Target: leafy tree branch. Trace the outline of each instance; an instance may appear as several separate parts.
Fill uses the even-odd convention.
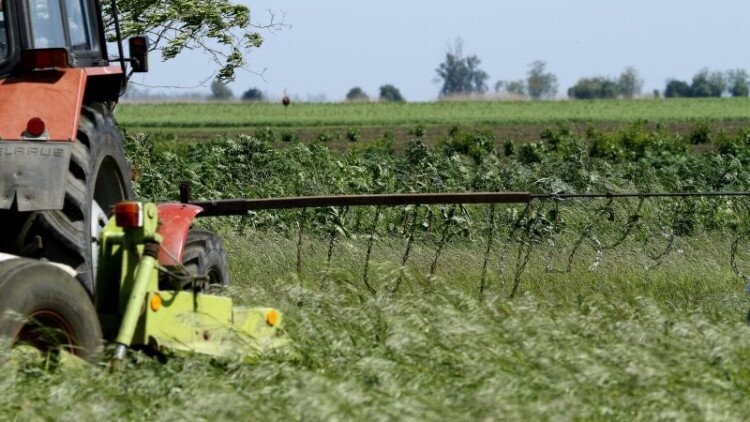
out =
[[[269,17],[265,24],[253,23],[251,11],[248,7],[225,0],[122,0],[117,3],[123,37],[146,35],[150,38],[150,51],[160,51],[163,60],[171,60],[186,51],[199,51],[207,55],[216,66],[216,78],[222,82],[233,81],[237,69],[243,69],[258,74],[247,67],[247,56],[252,50],[261,46],[264,41],[260,31],[278,31],[289,27],[284,21],[284,16],[278,17],[272,11],[268,11]],[[112,4],[106,1],[102,3],[108,40],[114,41],[114,21],[112,17]]]

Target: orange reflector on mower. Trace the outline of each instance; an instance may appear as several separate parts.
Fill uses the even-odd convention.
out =
[[[266,313],[266,323],[270,326],[274,326],[277,324],[279,315],[277,311],[272,309]]]
[[[115,205],[114,210],[116,225],[125,229],[139,228],[143,226],[143,205],[139,202],[121,202]]]
[[[52,48],[48,49],[39,49],[23,50],[21,54],[21,66],[23,70],[41,70],[57,68],[65,68],[69,67],[67,50],[63,48]]]
[[[32,117],[27,124],[26,132],[30,135],[34,137],[39,137],[45,132],[46,126],[44,122],[41,118],[37,117]]]
[[[159,294],[156,294],[151,298],[150,303],[150,307],[153,312],[156,312],[161,308],[162,304],[162,300]]]

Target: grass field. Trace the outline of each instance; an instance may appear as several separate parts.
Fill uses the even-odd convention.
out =
[[[750,304],[740,272],[750,272],[750,208],[744,198],[632,200],[566,201],[495,209],[497,220],[488,219],[487,207],[468,207],[452,214],[447,207],[349,210],[335,209],[259,213],[198,223],[218,230],[228,251],[232,286],[225,292],[241,303],[271,305],[283,310],[293,349],[252,361],[180,355],[163,362],[132,352],[123,371],[110,373],[105,366],[51,371],[36,363],[10,365],[0,349],[0,419],[31,420],[103,419],[172,420],[611,420],[750,420],[750,329],[745,321]],[[706,136],[712,148],[695,154],[687,136],[630,123],[628,119],[733,122],[740,128],[748,100],[679,100],[674,101],[356,105],[299,105],[309,116],[292,121],[288,127],[348,124],[398,130],[419,124],[452,125],[462,112],[475,121],[432,147],[413,135],[398,154],[386,143],[366,143],[343,152],[330,149],[330,144],[291,142],[282,148],[275,142],[243,136],[177,145],[146,135],[130,136],[126,145],[136,171],[138,196],[174,200],[180,180],[191,179],[195,196],[203,199],[352,193],[472,190],[566,192],[717,190],[750,191],[750,137],[745,133]],[[181,122],[233,122],[226,110],[265,110],[277,119],[285,113],[279,105],[125,105],[119,112],[125,126],[143,117],[168,132]],[[582,135],[558,128],[543,142],[531,142],[505,149],[493,136],[475,131],[489,117],[501,126],[504,106],[526,129],[583,116],[581,122],[622,122],[626,128]],[[478,295],[489,232],[495,235],[489,254],[485,296]],[[299,227],[303,224],[301,274],[296,272]],[[448,232],[434,276],[428,275],[437,249]],[[371,255],[368,281],[377,293],[371,294],[364,284],[364,261]],[[550,110],[537,119],[523,107]],[[509,299],[520,267],[517,295]],[[327,120],[327,110],[339,110],[340,116]],[[528,245],[528,266],[519,266]],[[174,111],[171,123],[159,110]],[[380,112],[386,124],[366,113]],[[567,273],[565,259],[576,250]],[[367,254],[368,239],[374,239],[372,254]],[[483,118],[482,106],[495,111]],[[379,227],[371,238],[370,221]]]
[[[287,110],[280,104],[258,103],[123,104],[118,109],[117,120],[127,128],[180,128],[287,127],[376,126],[392,128],[417,125],[434,126],[461,123],[467,125],[543,124],[550,125],[560,122],[628,122],[639,119],[662,122],[708,120],[721,120],[725,121],[750,119],[750,98],[711,98],[707,99],[636,100],[548,101],[441,102],[421,103],[361,103],[293,104]]]
[[[544,128],[560,123],[609,127],[641,120],[660,123],[684,131],[693,123],[699,121],[718,123],[731,129],[738,125],[750,123],[750,98],[712,98],[707,99],[556,101],[504,101],[484,102],[380,103],[293,104],[286,110],[281,104],[227,103],[142,104],[123,104],[118,108],[117,117],[121,125],[131,131],[145,131],[190,140],[209,138],[221,134],[252,133],[255,129],[265,127],[294,132],[304,139],[312,139],[321,130],[337,130],[341,132],[352,128],[362,131],[365,139],[381,136],[385,129],[400,135],[419,124],[432,129],[432,134],[443,134],[451,125],[490,128],[501,138],[534,139]]]
[[[481,246],[457,245],[448,248],[441,277],[426,284],[421,274],[430,254],[424,245],[417,245],[405,286],[398,294],[370,296],[360,285],[362,243],[338,248],[328,277],[315,276],[325,258],[325,240],[305,239],[308,255],[302,280],[293,276],[295,240],[272,233],[257,233],[248,236],[227,235],[234,297],[246,302],[275,304],[286,312],[289,333],[295,340],[295,356],[273,356],[251,364],[240,360],[218,361],[198,356],[174,357],[164,364],[137,355],[120,374],[93,367],[49,373],[34,367],[16,369],[0,366],[0,404],[4,418],[32,420],[44,419],[231,420],[254,418],[280,420],[746,420],[750,415],[746,402],[750,384],[750,337],[743,319],[749,301],[740,293],[742,286],[725,265],[726,251],[715,249],[716,239],[698,238],[688,247],[702,257],[700,269],[678,255],[654,273],[640,270],[643,258],[633,254],[626,259],[605,263],[597,274],[578,268],[563,278],[532,268],[523,280],[523,294],[512,302],[499,296],[498,280],[493,278],[490,298],[480,302],[476,296]],[[381,263],[371,276],[376,285],[392,282],[394,265],[385,263],[393,246],[385,238],[377,252]]]

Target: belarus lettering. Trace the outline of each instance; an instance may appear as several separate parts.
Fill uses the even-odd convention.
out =
[[[0,143],[0,155],[5,156],[31,156],[54,157],[64,157],[65,153],[65,149],[61,147],[40,145],[16,145]]]

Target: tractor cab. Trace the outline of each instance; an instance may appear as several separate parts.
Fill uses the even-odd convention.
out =
[[[93,0],[0,0],[0,74],[5,75],[15,72],[24,61],[23,56],[50,55],[43,50],[56,49],[64,49],[67,63],[54,62],[57,68],[65,64],[70,67],[100,67],[109,65],[103,23],[101,17],[99,3]]]

